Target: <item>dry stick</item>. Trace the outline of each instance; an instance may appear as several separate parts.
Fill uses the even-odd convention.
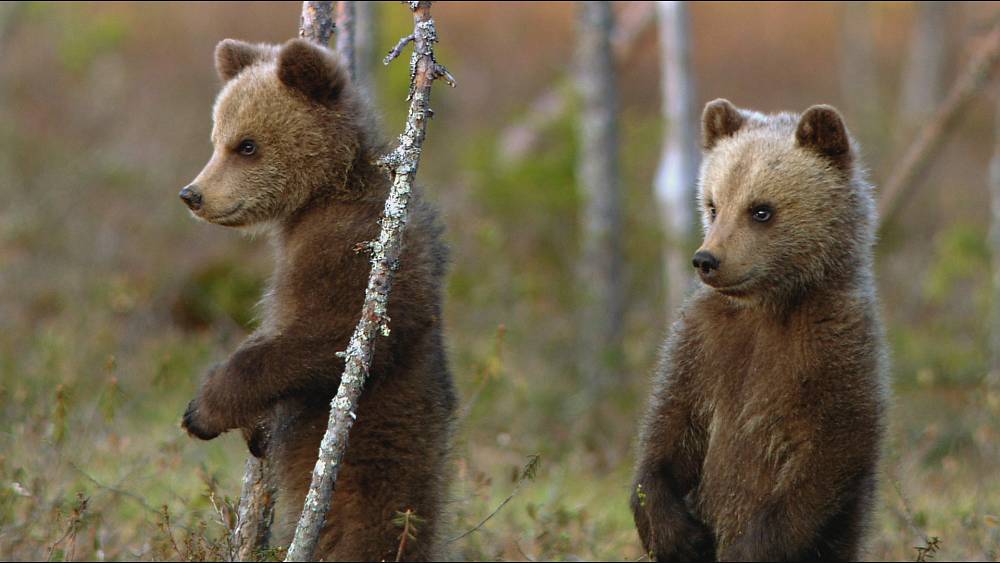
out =
[[[312,559],[332,496],[336,479],[346,449],[349,432],[356,417],[355,411],[369,371],[375,339],[378,333],[385,335],[389,332],[387,306],[394,273],[399,265],[403,229],[408,215],[407,207],[418,166],[428,121],[432,114],[429,105],[431,87],[434,79],[443,78],[453,86],[454,81],[445,69],[434,60],[433,47],[438,37],[430,11],[431,2],[409,2],[414,19],[414,52],[411,58],[410,106],[405,131],[399,138],[400,145],[379,160],[390,172],[392,183],[381,221],[381,229],[378,240],[371,243],[372,267],[360,320],[343,355],[345,366],[336,397],[332,401],[328,427],[321,443],[308,494],[286,561],[308,561]]]
[[[337,2],[336,11],[336,46],[337,50],[344,58],[347,64],[348,72],[352,81],[355,81],[357,76],[357,66],[355,54],[355,2],[348,0],[341,0]]]
[[[566,76],[560,79],[550,88],[545,91],[532,102],[524,116],[507,127],[500,133],[499,154],[501,161],[508,164],[513,164],[529,156],[537,143],[542,131],[567,113],[573,89],[570,83],[571,77]],[[655,20],[654,2],[632,2],[617,20],[611,40],[615,59],[620,63],[628,58],[642,34]]]
[[[991,29],[964,70],[930,120],[926,122],[885,184],[879,204],[879,213],[883,228],[892,223],[904,203],[921,184],[921,180],[932,158],[942,145],[948,132],[953,128],[958,118],[971,101],[987,84],[1000,58],[1000,23],[996,23]]]

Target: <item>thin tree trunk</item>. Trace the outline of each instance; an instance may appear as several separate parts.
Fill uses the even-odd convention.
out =
[[[1000,21],[993,26],[944,99],[933,114],[917,133],[902,159],[885,183],[879,203],[879,213],[883,228],[892,222],[902,205],[921,184],[921,180],[932,158],[940,148],[959,117],[969,104],[984,88],[993,74],[1000,59]]]
[[[327,47],[335,31],[335,17],[333,1],[304,1],[300,18],[299,36]]]
[[[624,306],[622,243],[622,198],[619,175],[618,102],[615,71],[610,41],[613,19],[610,2],[579,2],[578,37],[576,65],[577,81],[581,96],[579,134],[580,150],[577,167],[577,182],[583,201],[581,233],[582,241],[579,280],[582,288],[580,368],[588,390],[593,396],[612,380],[620,364]]]
[[[695,86],[691,68],[691,62],[688,3],[679,1],[659,1],[658,8],[661,66],[661,100],[665,132],[659,167],[654,182],[665,237],[664,246],[664,270],[667,317],[671,318],[680,306],[692,279],[688,246],[691,240],[695,222],[695,188],[700,157],[698,143],[698,119],[695,106]]]
[[[948,35],[951,14],[954,8],[949,1],[921,1],[913,3],[915,11],[908,51],[908,59],[904,69],[900,109],[902,132],[911,132],[933,113],[943,95],[945,86],[944,81],[950,53]]]
[[[990,239],[992,254],[992,293],[991,346],[991,360],[990,369],[987,379],[988,390],[1000,393],[1000,92],[996,92],[995,103],[994,148],[989,170],[989,184],[991,204],[991,216]]]
[[[392,185],[384,208],[378,240],[372,243],[372,269],[359,321],[344,355],[345,365],[337,395],[332,401],[327,430],[322,440],[309,491],[286,561],[311,561],[332,497],[336,480],[347,445],[349,433],[355,419],[357,406],[370,366],[376,335],[387,333],[389,320],[386,313],[390,291],[401,253],[403,229],[407,220],[409,199],[420,158],[428,121],[432,113],[429,106],[432,82],[439,77],[454,85],[451,75],[434,60],[433,46],[437,36],[430,10],[431,2],[410,2],[415,24],[413,34],[407,39],[415,44],[411,61],[410,107],[405,131],[400,137],[400,145],[381,160],[392,176]],[[405,42],[401,42],[393,52],[397,52]]]
[[[841,93],[850,121],[855,124],[863,146],[867,148],[870,156],[873,150],[886,145],[892,141],[884,132],[888,129],[884,125],[886,121],[882,114],[876,57],[874,20],[874,3],[869,1],[850,1],[845,3],[841,25],[842,29],[841,74]]]
[[[247,461],[241,489],[240,499],[237,511],[237,521],[233,533],[233,546],[232,561],[249,561],[259,559],[259,554],[269,546],[270,531],[274,516],[275,491],[270,463],[266,460],[250,456]]]
[[[378,3],[371,0],[362,0],[355,2],[355,55],[356,59],[355,82],[368,99],[372,105],[377,107],[376,90],[372,73],[373,64],[376,59],[375,46],[378,41]]]
[[[509,164],[517,163],[531,154],[544,130],[559,119],[567,114],[573,89],[568,78],[560,78],[552,87],[546,90],[532,101],[524,115],[517,119],[499,134],[498,154],[500,161]],[[632,2],[622,13],[616,24],[611,40],[615,59],[620,63],[628,58],[642,34],[654,20],[655,11],[651,2]]]
[[[351,0],[341,0],[336,3],[336,49],[343,57],[347,64],[348,73],[352,81],[356,81],[356,71],[357,63],[355,53],[355,2]]]

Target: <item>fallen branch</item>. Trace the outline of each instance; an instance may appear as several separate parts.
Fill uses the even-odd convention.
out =
[[[347,351],[342,353],[345,365],[336,397],[332,401],[327,430],[322,440],[311,483],[286,561],[312,561],[346,449],[349,432],[356,417],[356,408],[369,372],[375,339],[378,334],[387,335],[389,331],[387,307],[394,274],[399,265],[403,229],[407,220],[409,199],[420,158],[428,121],[432,114],[429,106],[431,87],[435,78],[444,78],[453,85],[452,77],[434,58],[433,45],[437,40],[435,25],[430,13],[431,1],[409,2],[414,19],[414,50],[411,60],[410,106],[405,131],[399,138],[399,146],[379,161],[390,173],[392,183],[382,217],[379,238],[371,243],[372,266],[360,319],[350,340]]]
[[[919,131],[902,158],[884,185],[879,203],[879,212],[882,228],[892,223],[905,201],[909,199],[920,185],[933,156],[939,151],[946,137],[970,103],[987,85],[1000,59],[1000,23],[995,23],[939,107]]]

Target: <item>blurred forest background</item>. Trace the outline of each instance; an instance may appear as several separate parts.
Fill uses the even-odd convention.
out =
[[[226,499],[237,496],[246,450],[237,433],[208,444],[189,439],[178,421],[205,368],[226,356],[254,326],[253,307],[271,267],[268,244],[192,220],[176,196],[209,158],[210,107],[219,86],[211,53],[221,38],[280,43],[296,34],[300,3],[28,3],[0,4],[0,557],[16,559],[195,559],[224,557]],[[578,281],[585,196],[577,177],[579,99],[572,90],[577,5],[557,2],[448,3],[435,5],[440,59],[458,79],[458,89],[438,88],[419,179],[442,212],[453,253],[446,312],[452,367],[463,401],[452,506],[455,536],[479,523],[512,494],[511,500],[478,530],[452,544],[458,557],[479,560],[635,560],[643,556],[627,505],[637,425],[670,311],[664,264],[666,234],[653,185],[668,123],[663,119],[657,11],[636,2],[616,3],[622,260],[621,350],[599,386],[580,366]],[[884,231],[878,251],[878,277],[892,350],[895,399],[870,559],[898,561],[933,555],[941,559],[998,560],[1000,547],[1000,389],[988,377],[998,335],[990,327],[1000,296],[993,280],[998,249],[991,245],[990,159],[997,141],[997,84],[991,84],[964,110],[925,174]],[[687,5],[694,110],[717,96],[760,111],[801,110],[817,102],[839,106],[859,139],[876,185],[884,184],[922,123],[930,117],[1000,13],[997,3],[723,3]],[[395,3],[380,3],[375,10],[371,79],[387,137],[403,127],[408,76],[404,60],[384,68],[376,61],[413,27],[408,9]],[[539,120],[537,98],[567,99],[565,110]],[[686,254],[698,245],[692,237],[679,245]]]

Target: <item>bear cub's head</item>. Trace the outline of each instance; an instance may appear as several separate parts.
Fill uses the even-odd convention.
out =
[[[874,208],[870,186],[865,182],[856,147],[839,113],[833,107],[817,104],[801,115],[789,114],[765,115],[736,108],[729,101],[720,99],[706,105],[702,119],[704,156],[699,181],[699,202],[703,219],[704,241],[692,260],[703,282],[736,302],[772,301],[790,298],[821,284],[830,285],[839,280],[849,281],[869,268],[874,232]]]
[[[180,197],[196,217],[220,225],[240,227],[283,220],[320,193],[346,193],[346,177],[360,150],[362,130],[358,123],[357,97],[338,55],[325,48],[301,39],[294,39],[280,46],[253,44],[227,39],[219,43],[215,51],[216,70],[224,83],[213,108],[212,157],[192,183],[180,191]]]

